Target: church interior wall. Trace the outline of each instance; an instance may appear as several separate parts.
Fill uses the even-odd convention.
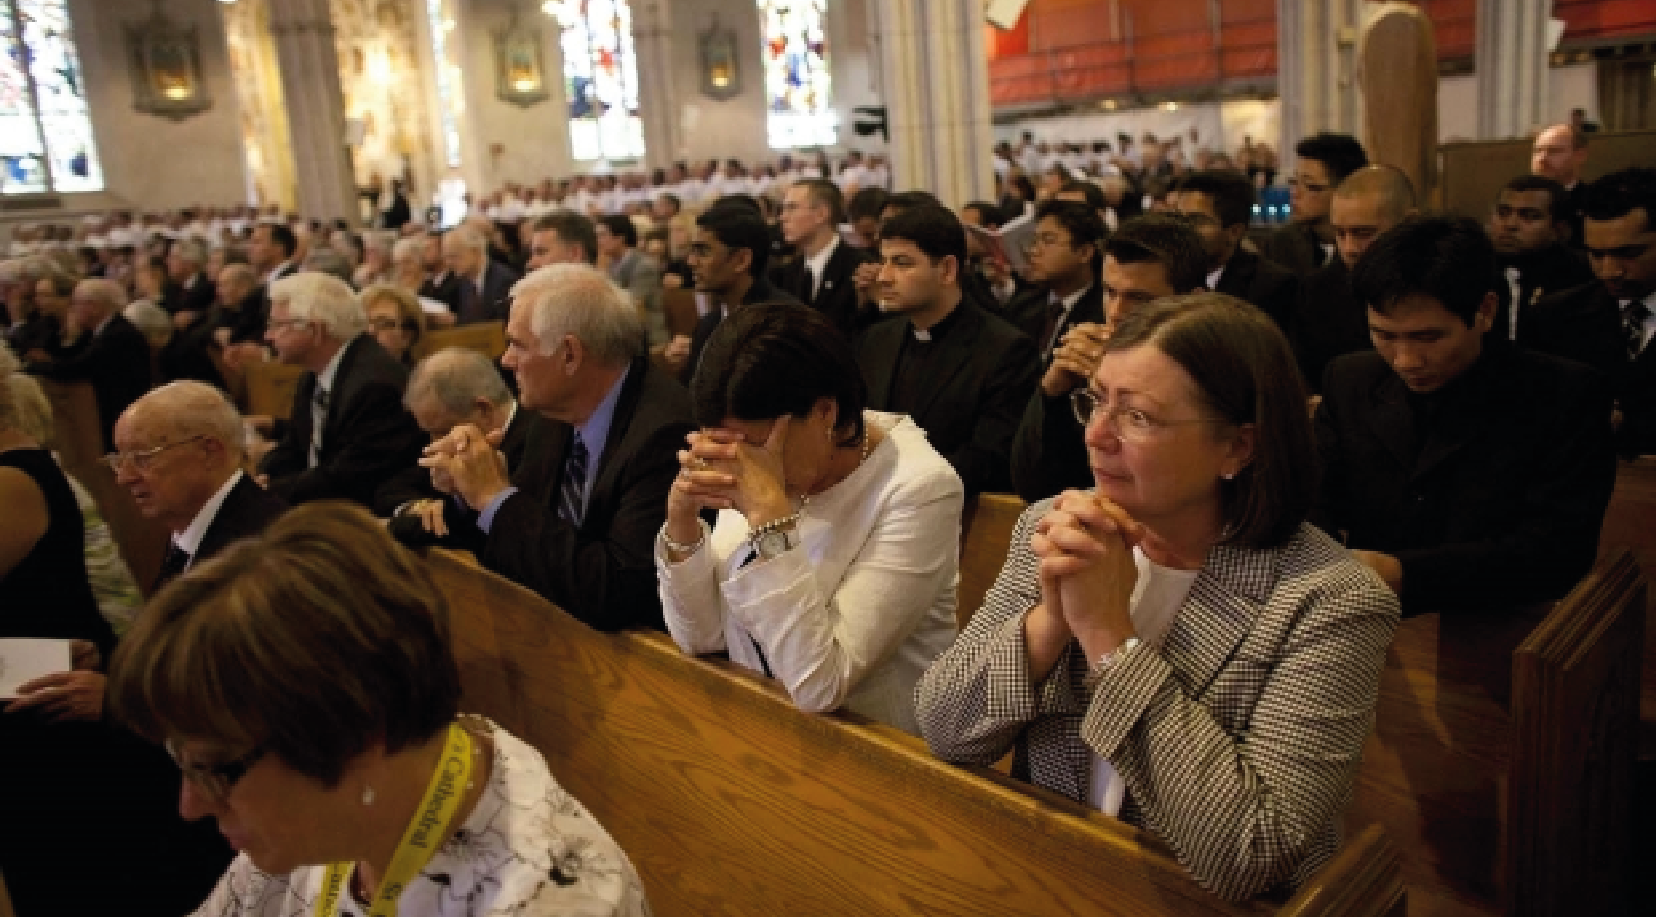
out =
[[[458,5],[457,26],[451,36],[461,44],[465,108],[461,131],[462,172],[472,193],[488,193],[508,182],[529,183],[573,172],[562,79],[562,59],[558,45],[559,29],[535,7],[506,0],[466,0]],[[506,28],[515,8],[528,24],[540,28],[543,72],[549,93],[548,98],[524,108],[496,96],[494,32]]]
[[[675,72],[673,109],[680,119],[680,148],[672,158],[695,161],[734,158],[750,162],[775,158],[767,140],[766,105],[759,16],[752,0],[699,0],[672,3],[671,12],[676,43],[672,65]],[[717,100],[702,94],[698,37],[709,29],[716,16],[720,27],[730,29],[735,36],[741,85],[739,93],[728,100]],[[640,59],[640,67],[652,66],[653,62]]]
[[[248,197],[248,183],[242,143],[240,113],[218,0],[171,0],[162,8],[174,21],[197,27],[206,89],[214,105],[208,110],[179,121],[135,111],[125,25],[146,18],[153,7],[147,4],[114,4],[96,0],[70,0],[69,10],[75,30],[106,191],[102,194],[65,195],[66,208],[129,207],[148,210],[200,205],[216,206],[240,203]]]

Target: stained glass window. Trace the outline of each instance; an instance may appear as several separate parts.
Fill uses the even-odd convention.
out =
[[[79,62],[65,0],[0,0],[0,110],[0,193],[80,192],[101,190],[103,184]]]
[[[635,160],[644,157],[643,125],[638,115],[638,80],[630,8],[627,0],[564,0],[546,3],[545,8],[560,24],[566,98],[569,102],[570,131],[573,157],[576,161]]]
[[[837,141],[837,118],[831,106],[830,70],[825,25],[826,0],[757,0],[762,23],[764,71],[768,106],[768,141],[773,150],[834,145]]]

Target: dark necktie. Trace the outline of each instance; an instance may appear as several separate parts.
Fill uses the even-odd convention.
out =
[[[1625,318],[1625,337],[1629,359],[1637,358],[1643,348],[1645,323],[1650,311],[1642,299],[1630,300]]]
[[[160,589],[185,572],[189,565],[192,555],[182,549],[175,543],[170,542],[156,580],[155,589]]]
[[[309,467],[315,467],[320,464],[320,455],[323,439],[323,431],[327,420],[330,401],[330,392],[319,384],[315,388],[313,399],[313,425],[309,455]]]
[[[560,518],[567,520],[579,527],[582,521],[583,499],[587,475],[588,451],[578,431],[573,437],[566,463],[564,477],[561,485],[558,514]]]
[[[1042,355],[1044,359],[1049,355],[1056,345],[1055,338],[1066,311],[1063,300],[1053,296],[1049,302],[1047,308],[1047,314],[1041,339]]]

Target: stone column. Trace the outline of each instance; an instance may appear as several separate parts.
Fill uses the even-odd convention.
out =
[[[680,148],[678,100],[674,92],[675,54],[671,0],[634,0],[631,6],[634,44],[637,64],[639,111],[645,146],[645,168],[668,168],[677,157]],[[694,40],[688,44],[694,54]]]
[[[1546,42],[1552,0],[1479,0],[1475,23],[1475,73],[1478,103],[1478,139],[1501,139],[1524,135],[1542,126],[1547,113],[1548,47]]]
[[[327,220],[344,219],[355,226],[359,221],[345,133],[344,104],[328,0],[280,0],[269,5],[270,29],[274,40],[287,118],[289,146],[293,160],[297,209],[303,217]]]
[[[994,186],[988,76],[982,0],[885,0],[876,6],[878,16],[876,34],[881,64],[881,92],[887,111],[894,190],[927,190],[937,195],[946,206],[958,207],[970,200],[992,198]]]
[[[1293,169],[1293,148],[1302,138],[1323,130],[1357,135],[1361,116],[1361,105],[1356,76],[1356,45],[1365,5],[1361,0],[1277,0],[1278,30],[1278,86],[1281,114],[1278,153],[1284,172]]]

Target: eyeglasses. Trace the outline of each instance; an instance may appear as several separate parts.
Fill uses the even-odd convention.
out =
[[[305,327],[314,323],[308,319],[288,319],[279,321],[270,321],[267,326],[270,330],[275,331]]]
[[[190,780],[217,802],[224,803],[236,784],[265,754],[264,747],[258,747],[238,758],[215,764],[202,764],[184,761],[180,751],[170,738],[164,743],[167,751],[186,779]]]
[[[129,459],[140,472],[148,471],[157,456],[166,450],[207,438],[203,435],[199,435],[175,442],[163,444],[146,450],[107,453],[104,458],[105,463],[118,474]]]
[[[416,329],[415,322],[390,318],[371,319],[369,323],[371,329],[375,331],[403,330],[412,331]]]
[[[1151,441],[1164,429],[1179,426],[1206,423],[1211,421],[1202,418],[1176,421],[1162,421],[1137,408],[1103,408],[1101,399],[1092,391],[1085,389],[1076,389],[1070,395],[1072,411],[1078,423],[1085,427],[1096,417],[1103,417],[1114,436],[1125,442],[1138,445]]]

